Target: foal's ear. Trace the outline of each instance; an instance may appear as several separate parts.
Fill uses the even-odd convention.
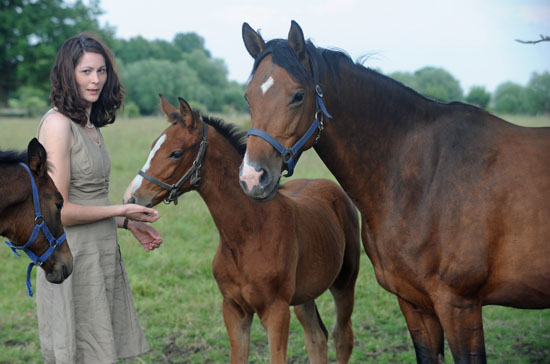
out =
[[[162,94],[159,94],[161,101],[161,108],[163,112],[166,116],[169,122],[175,122],[177,119],[178,110],[171,104],[170,104]]]
[[[186,100],[180,97],[178,97],[180,110],[179,111],[185,122],[189,127],[194,128],[195,126],[195,122],[192,110],[190,106],[186,101]]]
[[[44,177],[47,173],[47,154],[45,149],[41,143],[34,137],[28,144],[27,153],[27,164],[32,172],[36,175],[40,177]]]
[[[306,59],[306,43],[304,37],[303,32],[301,28],[296,21],[292,20],[291,23],[291,27],[289,31],[288,38],[288,43],[295,53],[299,61],[303,63]]]
[[[249,24],[245,22],[242,27],[242,35],[245,46],[247,50],[252,57],[252,58],[256,59],[258,55],[262,53],[265,48],[265,42],[261,36],[255,31],[251,28]]]

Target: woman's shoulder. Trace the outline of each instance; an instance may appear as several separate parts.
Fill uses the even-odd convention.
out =
[[[43,117],[40,123],[40,128],[46,128],[51,129],[49,128],[60,129],[70,129],[72,124],[72,120],[66,116],[55,109],[50,109]]]
[[[55,109],[51,109],[44,115],[38,127],[37,133],[39,137],[49,137],[63,138],[64,137],[72,139],[72,133],[73,135],[72,126],[73,123],[71,119],[66,116]]]

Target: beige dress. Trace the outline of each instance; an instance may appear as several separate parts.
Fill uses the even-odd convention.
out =
[[[40,342],[45,363],[80,363],[84,364],[105,363],[116,363],[119,359],[136,356],[147,352],[149,348],[136,313],[127,275],[123,264],[117,239],[117,227],[114,217],[92,223],[65,227],[66,236],[73,256],[73,271],[70,277],[61,284],[51,284],[46,279],[42,269],[37,270],[36,294]],[[70,159],[71,171],[69,193],[69,200],[74,203],[85,205],[110,205],[108,196],[110,168],[110,158],[100,132],[100,145],[96,144],[86,133],[82,127],[71,121],[74,143]],[[41,119],[40,126],[47,115],[56,111],[52,109]]]

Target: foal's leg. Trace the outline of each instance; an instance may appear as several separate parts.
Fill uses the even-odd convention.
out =
[[[240,307],[232,303],[230,300],[225,299],[223,300],[222,311],[224,320],[228,334],[230,343],[230,364],[237,364],[248,363],[249,350],[250,346],[250,330],[253,317],[253,314],[243,311]]]
[[[270,364],[286,364],[287,349],[289,330],[290,317],[289,302],[279,299],[277,299],[264,309],[257,313],[267,333],[270,351]]]
[[[354,306],[354,295],[355,281],[357,274],[354,274],[346,283],[338,279],[330,289],[330,290],[334,300],[336,312],[336,322],[332,332],[336,354],[337,364],[347,364],[350,358],[354,344],[354,337],[351,318]]]
[[[314,299],[304,304],[295,306],[294,309],[296,315],[301,324],[304,329],[306,345],[306,350],[311,364],[326,364],[328,361],[328,350],[327,348],[328,334],[327,330],[322,321],[319,314]]]
[[[435,308],[443,326],[453,357],[455,363],[466,364],[486,364],[486,357],[482,317],[482,309],[481,304],[467,299],[450,295],[446,295],[447,299],[436,304]]]
[[[413,342],[418,364],[432,364],[444,362],[444,338],[443,329],[437,316],[434,314],[427,313],[410,303],[398,297],[399,304],[402,312],[406,320],[409,331]]]

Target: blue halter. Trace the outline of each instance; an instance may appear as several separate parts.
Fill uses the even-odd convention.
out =
[[[306,132],[292,147],[288,148],[285,147],[269,134],[265,131],[260,129],[254,128],[249,129],[248,136],[252,135],[257,136],[265,140],[273,146],[281,155],[286,166],[287,173],[283,176],[288,177],[292,176],[295,167],[301,155],[300,150],[303,146],[318,129],[318,134],[315,140],[316,144],[324,127],[323,118],[323,114],[328,118],[333,118],[327,111],[323,101],[323,92],[317,80],[316,74],[312,67],[313,76],[315,87],[316,111],[313,123]]]
[[[38,192],[33,176],[28,166],[24,163],[18,163],[26,169],[30,177],[32,189],[34,209],[35,211],[35,226],[28,241],[22,246],[15,246],[12,242],[8,241],[5,242],[19,258],[21,255],[15,250],[23,250],[31,260],[27,269],[26,285],[29,297],[33,296],[32,286],[30,280],[32,269],[35,264],[39,266],[50,257],[56,247],[67,240],[64,232],[59,238],[55,239],[46,225],[41,213]],[[36,240],[41,230],[49,243],[49,247],[46,252],[39,256],[32,252],[29,248]]]

